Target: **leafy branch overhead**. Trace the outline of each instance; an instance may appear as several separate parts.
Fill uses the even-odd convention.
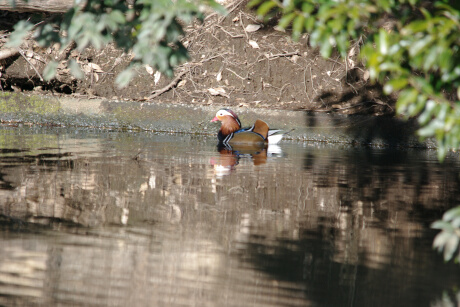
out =
[[[41,46],[49,46],[58,42],[62,51],[74,41],[79,51],[91,46],[99,50],[108,44],[113,43],[124,50],[133,52],[133,59],[130,66],[117,77],[117,83],[121,86],[127,86],[132,76],[134,68],[142,64],[147,64],[157,69],[168,76],[172,76],[174,68],[188,59],[187,50],[181,42],[184,24],[188,24],[197,19],[202,20],[204,16],[204,7],[210,7],[224,14],[224,8],[212,0],[189,1],[185,0],[149,0],[131,1],[113,0],[87,0],[83,6],[77,4],[69,10],[60,18],[55,18],[50,22],[35,25],[30,21],[21,21],[15,26],[15,30],[10,37],[8,45],[14,47],[19,46],[30,31],[34,29],[34,37]],[[53,78],[56,72],[57,62],[50,62],[44,72],[45,79],[49,80]],[[82,75],[79,66],[69,62],[68,66],[76,77]]]
[[[298,39],[302,33],[308,32],[311,46],[319,47],[322,56],[329,57],[335,47],[344,58],[351,44],[355,41],[364,41],[360,53],[360,57],[368,68],[371,80],[382,83],[387,94],[398,93],[397,113],[406,117],[418,117],[421,128],[418,132],[422,138],[435,136],[438,143],[438,157],[442,160],[449,149],[457,149],[460,144],[460,110],[459,106],[460,88],[460,5],[459,1],[393,0],[378,1],[374,0],[288,0],[283,2],[276,0],[252,0],[249,5],[256,8],[259,15],[266,18],[279,18],[279,26],[283,28],[291,27],[293,38]]]

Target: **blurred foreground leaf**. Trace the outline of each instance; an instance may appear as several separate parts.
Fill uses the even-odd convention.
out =
[[[148,65],[155,68],[165,75],[172,76],[175,67],[188,59],[188,52],[181,42],[184,32],[183,27],[195,20],[203,20],[204,10],[209,7],[218,12],[224,14],[225,8],[213,0],[143,0],[131,2],[119,0],[88,0],[83,7],[76,5],[68,11],[61,18],[57,17],[36,25],[34,37],[41,46],[46,47],[58,43],[63,51],[71,42],[75,42],[78,50],[83,50],[89,46],[99,50],[112,43],[128,52],[133,50],[134,56],[131,63],[132,66]],[[20,21],[16,26],[8,41],[9,46],[19,46],[34,27],[29,21]],[[127,86],[133,75],[129,68],[117,81],[119,86]],[[57,65],[51,62],[44,71],[45,79],[49,80],[54,77]],[[69,62],[70,71],[78,78],[82,77],[81,72],[75,62]]]
[[[442,220],[435,221],[431,226],[432,228],[441,230],[441,232],[437,234],[433,242],[433,248],[442,253],[446,262],[452,259],[456,253],[455,261],[460,261],[460,255],[458,251],[458,248],[460,240],[460,206],[451,209],[444,213]]]
[[[249,3],[261,17],[278,16],[279,27],[285,29],[291,27],[293,39],[299,39],[303,32],[308,32],[310,46],[319,48],[322,57],[329,57],[335,49],[344,58],[348,56],[348,50],[352,44],[359,47],[359,57],[368,69],[371,82],[378,82],[382,84],[386,94],[394,93],[399,96],[396,109],[397,114],[406,118],[419,116],[420,129],[419,134],[421,138],[434,137],[438,144],[438,157],[442,161],[449,150],[459,148],[460,141],[460,1],[430,0],[377,1],[369,0],[304,0],[290,1],[268,0],[254,0]]]

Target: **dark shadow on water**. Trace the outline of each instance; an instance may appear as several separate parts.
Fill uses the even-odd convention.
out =
[[[455,274],[459,269],[457,264],[451,263],[444,264],[440,260],[441,256],[436,253],[421,249],[432,246],[426,240],[434,235],[434,231],[428,229],[422,239],[414,239],[414,251],[401,263],[383,263],[378,267],[370,267],[360,264],[362,260],[372,256],[365,253],[358,254],[360,261],[351,259],[347,262],[337,262],[334,258],[335,251],[334,238],[337,230],[331,229],[322,229],[313,232],[305,230],[298,241],[279,240],[271,244],[269,248],[260,244],[247,243],[245,255],[252,255],[248,260],[245,256],[245,261],[249,261],[259,269],[273,276],[278,280],[292,281],[304,284],[305,294],[318,306],[427,306],[432,302],[440,299],[443,292],[456,290],[460,284],[460,274]],[[417,286],[426,284],[433,285],[428,289],[421,291]],[[404,238],[395,237],[395,246],[399,240],[403,244]],[[418,252],[424,257],[417,257]],[[393,251],[399,253],[405,251]]]
[[[27,218],[17,218],[0,214],[0,232],[6,232],[10,234],[33,234],[35,235],[49,231],[56,227],[61,228],[59,229],[81,227],[81,225],[72,222],[68,220],[64,220],[59,218],[47,217],[31,216]],[[31,222],[27,221],[28,218],[32,218],[34,220]]]
[[[321,91],[315,98],[320,107],[315,111],[305,111],[305,127],[312,128],[315,132],[327,128],[326,136],[333,135],[336,129],[335,142],[343,142],[367,145],[372,144],[391,146],[413,147],[421,145],[413,135],[418,127],[416,120],[403,120],[395,117],[395,97],[385,96],[381,85],[363,81],[364,70],[355,68],[348,71],[346,75],[340,80],[342,91]]]
[[[313,300],[318,306],[426,306],[441,299],[442,293],[446,291],[455,299],[453,291],[460,286],[459,265],[454,263],[443,263],[442,256],[432,249],[432,242],[437,231],[430,229],[430,224],[441,216],[449,208],[460,203],[460,177],[457,172],[458,164],[454,158],[440,165],[436,160],[426,160],[426,151],[417,149],[399,150],[392,148],[384,148],[377,151],[369,148],[357,148],[344,151],[345,155],[336,156],[337,152],[327,153],[326,149],[319,151],[307,151],[304,158],[304,168],[313,179],[315,188],[337,190],[337,200],[341,201],[336,216],[319,218],[321,227],[309,229],[308,223],[301,225],[299,240],[278,239],[264,246],[257,235],[249,237],[246,242],[244,259],[275,278],[287,281],[294,280],[305,285],[305,295]],[[393,225],[392,221],[398,214],[407,216],[411,225],[419,224],[415,233],[410,234],[413,230],[406,230],[404,225]],[[362,248],[367,244],[374,245],[385,244],[382,248],[388,251],[389,255],[377,255],[370,249]],[[363,242],[366,231],[379,233],[374,240],[381,236],[386,242]],[[431,194],[433,187],[437,186],[444,192]],[[342,216],[347,220],[346,229],[339,226],[343,221]],[[432,285],[428,289],[422,285]]]
[[[314,134],[319,133],[329,138],[334,142],[340,142],[363,145],[372,145],[407,148],[408,147],[425,147],[416,138],[415,133],[418,128],[416,120],[412,119],[407,121],[390,116],[345,115],[339,114],[327,114],[308,111],[305,114],[305,127],[314,130]]]
[[[313,100],[321,102],[321,106],[320,111],[331,111],[345,114],[376,115],[394,115],[395,105],[396,101],[394,97],[388,96],[384,94],[382,86],[377,83],[373,84],[363,80],[364,69],[355,68],[347,71],[347,74],[342,77],[340,81],[341,90],[331,91],[319,91]]]

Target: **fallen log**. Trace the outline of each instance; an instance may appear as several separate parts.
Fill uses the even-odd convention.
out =
[[[2,60],[19,54],[19,50],[16,48],[0,48],[0,60]]]
[[[73,6],[74,2],[73,0],[28,0],[27,2],[23,0],[0,0],[0,10],[12,11],[19,12],[39,12],[60,13],[64,13]],[[11,4],[14,2],[14,5]]]

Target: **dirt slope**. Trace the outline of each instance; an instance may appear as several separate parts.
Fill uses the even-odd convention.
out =
[[[101,97],[120,100],[141,100],[172,103],[183,103],[201,105],[231,106],[236,105],[241,106],[296,110],[300,109],[321,112],[336,112],[348,114],[372,114],[376,115],[393,114],[395,101],[383,95],[379,86],[370,84],[367,80],[365,70],[356,58],[359,42],[352,45],[347,62],[334,55],[331,59],[323,59],[318,51],[308,46],[308,33],[297,42],[292,42],[289,32],[276,31],[275,22],[265,24],[256,18],[254,13],[247,9],[245,2],[229,6],[230,14],[226,17],[215,15],[209,16],[204,23],[188,27],[183,43],[190,49],[191,61],[177,68],[175,80],[170,80],[146,66],[139,70],[127,89],[119,89],[114,82],[116,75],[128,65],[131,56],[109,46],[99,51],[88,49],[81,53],[74,50],[58,53],[58,47],[40,48],[32,41],[26,42],[21,48],[21,53],[0,62],[0,80],[1,90],[40,93],[52,92],[56,95],[72,95],[78,97]],[[0,48],[4,43],[13,23],[27,15],[0,11]],[[57,79],[50,83],[41,82],[40,75],[46,62],[52,58],[57,58],[62,61]],[[75,58],[86,72],[86,80],[76,80],[70,74],[64,63],[68,58]]]

